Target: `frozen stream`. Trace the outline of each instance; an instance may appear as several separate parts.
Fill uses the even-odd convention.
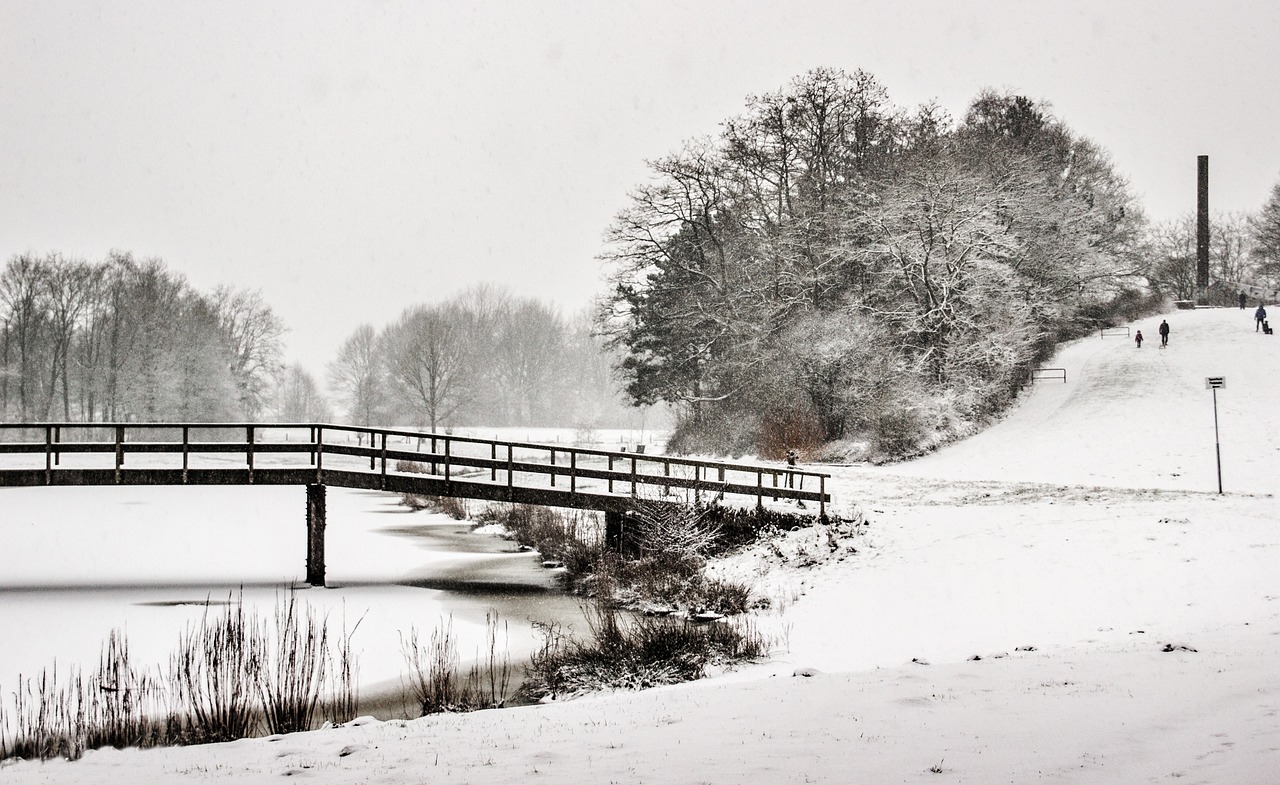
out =
[[[291,487],[0,488],[0,693],[8,699],[19,679],[47,667],[95,669],[102,642],[114,628],[126,632],[135,664],[165,668],[183,627],[200,621],[208,601],[224,602],[243,593],[244,603],[267,621],[288,585],[303,580],[305,565],[305,490]],[[394,494],[330,488],[328,492],[327,563],[329,588],[302,588],[302,599],[326,616],[332,635],[360,623],[352,639],[364,697],[396,690],[405,667],[400,640],[415,628],[424,639],[449,614],[464,663],[483,644],[485,613],[492,609],[509,623],[511,660],[518,662],[541,641],[530,622],[580,623],[578,600],[555,590],[553,578],[533,554],[516,552],[513,542],[470,532],[470,527],[436,514],[409,512]]]

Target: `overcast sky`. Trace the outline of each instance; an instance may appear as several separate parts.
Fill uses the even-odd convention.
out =
[[[362,321],[381,327],[409,304],[442,298],[479,282],[496,282],[575,312],[601,291],[602,230],[645,174],[644,165],[742,110],[745,96],[775,89],[815,66],[869,70],[904,107],[935,99],[956,117],[985,86],[1047,100],[1072,127],[1109,150],[1154,219],[1195,210],[1195,156],[1210,155],[1212,208],[1254,211],[1280,176],[1280,5],[1273,2],[1071,2],[928,0],[905,2],[344,2],[72,2],[0,0],[0,255],[55,251],[99,260],[112,248],[163,258],[203,291],[220,283],[260,290],[289,327],[289,354],[319,375],[340,342]]]

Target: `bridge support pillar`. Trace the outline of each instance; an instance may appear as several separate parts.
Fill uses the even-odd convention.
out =
[[[325,587],[325,543],[324,539],[326,515],[326,489],[324,484],[315,483],[306,485],[307,527],[306,583],[319,587]]]
[[[605,527],[605,543],[608,550],[621,553],[624,522],[624,514],[616,511],[604,511]]]
[[[633,526],[634,520],[629,512],[604,511],[605,525],[605,543],[607,549],[619,554],[625,558],[639,558],[641,554],[636,530]]]

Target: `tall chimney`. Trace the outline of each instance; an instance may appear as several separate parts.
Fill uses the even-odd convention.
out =
[[[1199,304],[1207,304],[1207,289],[1209,285],[1209,240],[1210,236],[1208,202],[1208,194],[1209,180],[1207,155],[1199,155],[1198,159],[1197,238],[1197,297]]]

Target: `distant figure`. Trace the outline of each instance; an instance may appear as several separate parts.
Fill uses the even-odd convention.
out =
[[[1140,330],[1136,332],[1135,341],[1138,349],[1140,349],[1143,341],[1143,337]]]
[[[1161,348],[1167,347],[1168,342],[1168,337],[1170,332],[1170,328],[1166,320],[1162,320],[1162,322],[1158,329],[1161,340]]]
[[[788,449],[786,452],[786,462],[789,468],[793,470],[796,465],[798,456],[796,451],[793,449]],[[790,488],[794,487],[794,477],[791,471],[788,471],[787,476],[787,487]]]
[[[1256,324],[1255,328],[1255,332],[1260,330],[1263,322],[1267,317],[1266,311],[1261,301],[1255,312],[1255,320]]]
[[[1238,295],[1239,308],[1243,311],[1246,307],[1246,294],[1242,291]]]

